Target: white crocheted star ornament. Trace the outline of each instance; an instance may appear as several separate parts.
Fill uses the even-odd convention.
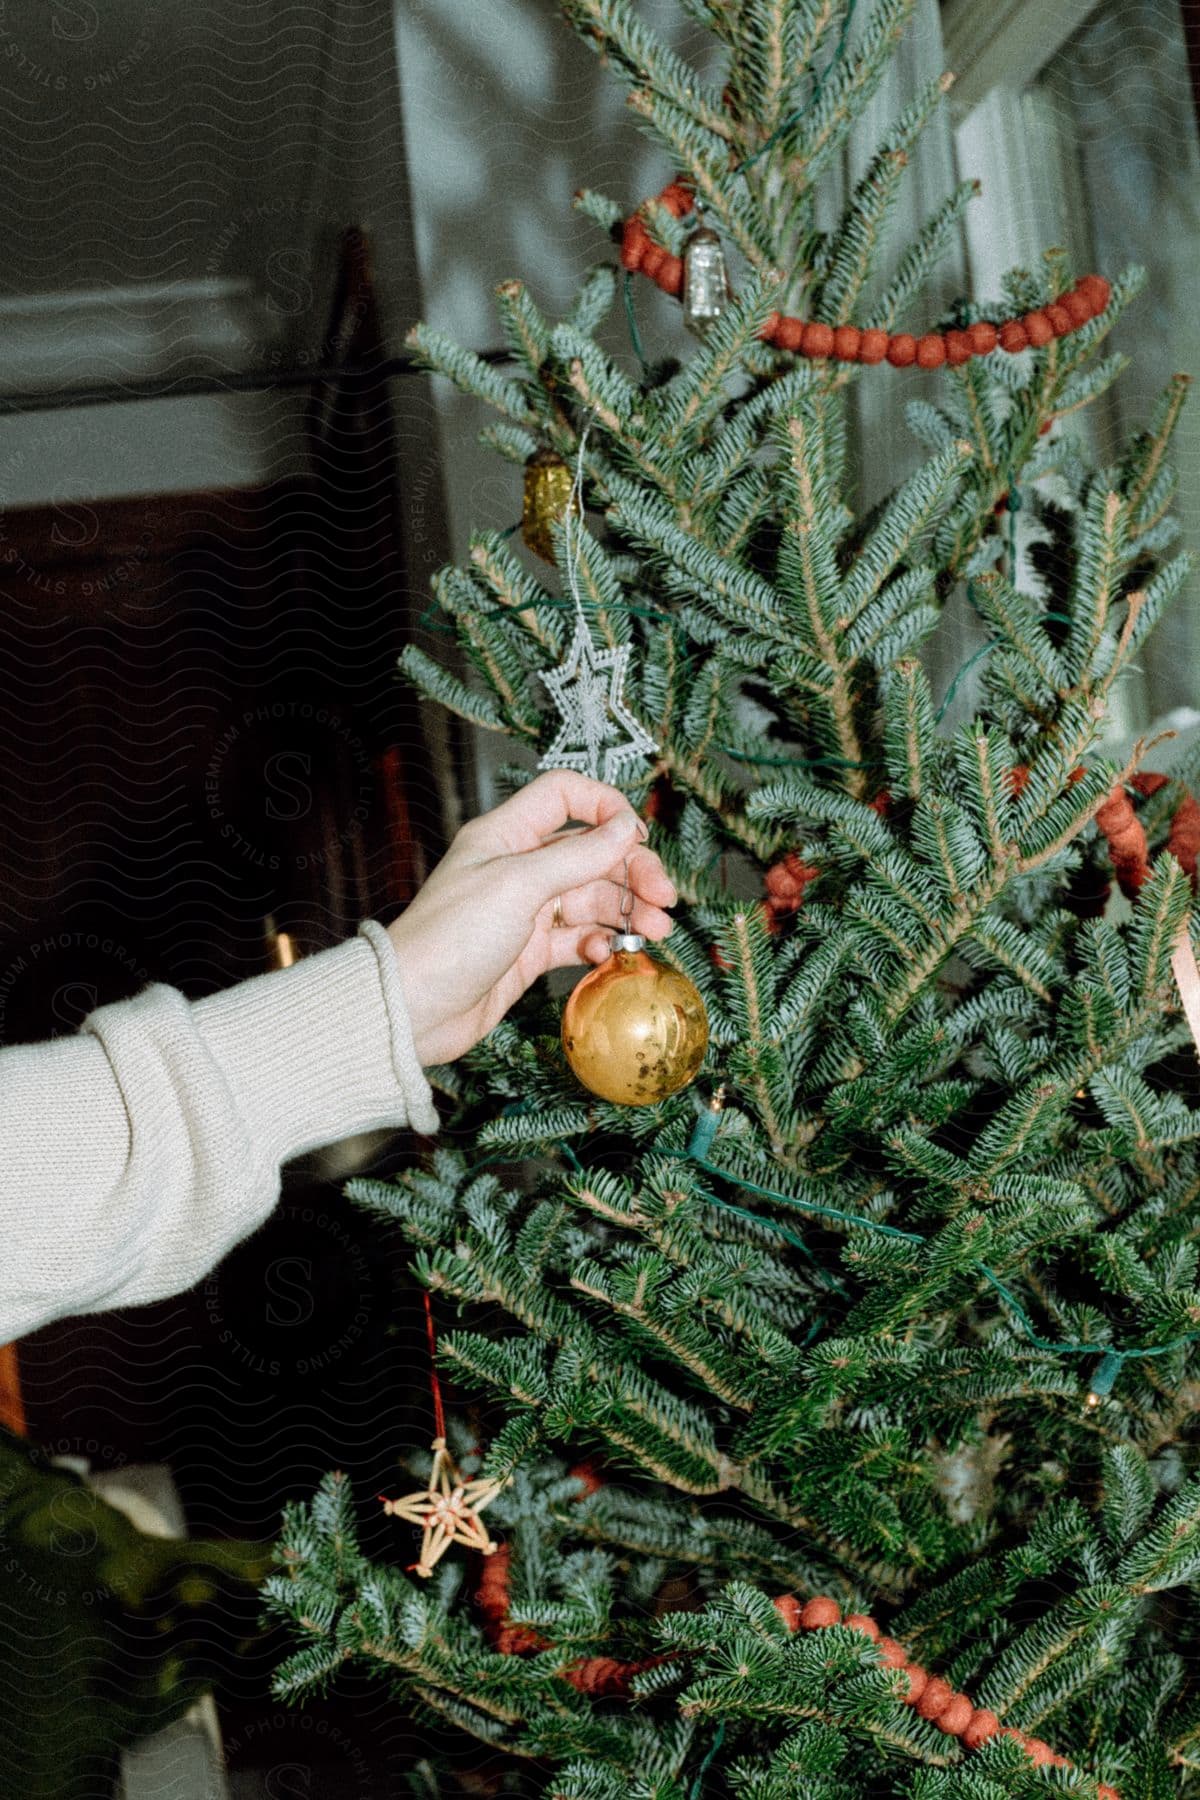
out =
[[[596,650],[584,615],[579,614],[567,657],[558,669],[542,676],[563,722],[550,747],[539,761],[539,769],[570,768],[610,783],[619,782],[624,766],[657,749],[655,741],[634,717],[624,699],[623,690],[632,646]]]

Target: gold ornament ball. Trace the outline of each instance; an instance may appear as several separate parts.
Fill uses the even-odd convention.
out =
[[[690,980],[673,968],[652,958],[644,949],[615,949],[607,960],[581,979],[567,1000],[562,1019],[562,1041],[567,1060],[578,1079],[596,1096],[621,1105],[637,1106],[658,1103],[691,1082],[699,1071],[708,1042],[708,1021],[701,996]]]
[[[555,562],[555,550],[551,527],[554,521],[564,518],[569,508],[574,480],[572,471],[564,459],[553,450],[543,447],[535,452],[525,464],[522,519],[522,537],[528,547],[550,563]]]

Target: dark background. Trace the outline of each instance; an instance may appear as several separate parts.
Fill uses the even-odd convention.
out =
[[[36,1041],[74,1030],[93,1008],[164,980],[194,998],[278,964],[282,932],[301,956],[343,940],[366,915],[388,919],[410,898],[442,844],[430,759],[415,704],[394,666],[414,628],[395,499],[402,480],[365,238],[348,233],[320,362],[334,372],[308,388],[307,470],[265,488],[9,512],[0,535],[0,585],[38,602],[8,607],[1,692],[6,780],[0,786],[0,865],[7,871],[0,920],[0,1002],[4,1043]],[[30,1437],[57,1454],[86,1455],[96,1469],[159,1461],[170,1466],[194,1535],[273,1538],[285,1499],[310,1496],[326,1469],[343,1467],[363,1496],[395,1490],[398,1457],[432,1433],[418,1296],[377,1228],[343,1200],[340,1179],[351,1169],[391,1171],[417,1148],[396,1133],[292,1166],[278,1212],[195,1291],[155,1305],[50,1325],[19,1345],[21,1386]],[[227,1755],[240,1794],[384,1793],[417,1749],[384,1693],[349,1688],[302,1720],[269,1700],[268,1683],[280,1646],[267,1640],[221,1696]],[[368,1541],[381,1554],[397,1534],[376,1507],[363,1509]]]

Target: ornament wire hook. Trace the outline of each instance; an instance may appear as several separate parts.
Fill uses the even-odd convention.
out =
[[[564,523],[566,542],[566,572],[571,593],[575,603],[577,620],[586,623],[586,615],[578,581],[578,534],[583,508],[584,453],[595,414],[594,410],[584,426],[579,440],[575,470]]]
[[[622,888],[619,905],[620,928],[611,940],[611,950],[633,951],[644,949],[644,938],[633,930],[632,919],[635,901],[629,878],[629,859],[625,858],[624,863]]]
[[[631,919],[634,907],[634,900],[629,879],[629,859],[625,858],[624,863],[623,883],[619,909],[622,922],[627,928]]]

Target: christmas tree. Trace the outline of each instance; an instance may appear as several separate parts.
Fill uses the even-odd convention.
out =
[[[1200,815],[1186,758],[1167,777],[1103,750],[1113,690],[1187,572],[1171,545],[1168,443],[1185,383],[1111,463],[1094,468],[1072,423],[1121,371],[1104,342],[1140,277],[1075,276],[1061,254],[932,320],[923,294],[972,193],[952,192],[882,280],[877,272],[909,152],[946,90],[935,82],[893,123],[830,230],[825,184],[888,66],[913,0],[761,0],[679,0],[712,38],[722,77],[712,84],[654,35],[631,0],[563,0],[567,18],[619,80],[671,173],[657,199],[579,192],[576,205],[620,246],[588,274],[566,319],[552,324],[515,279],[496,290],[511,365],[498,369],[423,324],[410,337],[422,361],[500,414],[483,435],[531,484],[528,532],[556,567],[493,529],[434,584],[464,662],[407,651],[404,669],[424,693],[519,746],[510,784],[581,728],[645,818],[682,901],[662,954],[703,994],[711,1038],[697,1083],[651,1105],[617,1106],[585,1094],[562,1058],[558,999],[534,994],[461,1065],[434,1072],[457,1133],[419,1169],[349,1189],[410,1243],[438,1325],[438,1364],[473,1423],[450,1441],[473,1479],[462,1545],[413,1572],[414,1532],[400,1521],[390,1562],[364,1556],[355,1521],[379,1503],[336,1476],[288,1515],[269,1601],[296,1636],[277,1692],[302,1701],[351,1661],[374,1669],[444,1743],[475,1738],[493,1790],[590,1800],[911,1796],[1164,1795],[1200,1764],[1195,1577],[1200,1573],[1198,1068],[1171,963],[1186,958]],[[857,383],[919,385],[907,418],[929,457],[881,505],[856,507],[851,418]],[[677,352],[654,364],[599,342],[646,276],[685,304],[664,326]],[[930,652],[950,600],[965,593],[988,634],[970,669],[934,684]],[[565,682],[582,628],[585,657],[612,656],[608,710],[571,705]],[[966,724],[946,723],[963,680],[977,697]]]

